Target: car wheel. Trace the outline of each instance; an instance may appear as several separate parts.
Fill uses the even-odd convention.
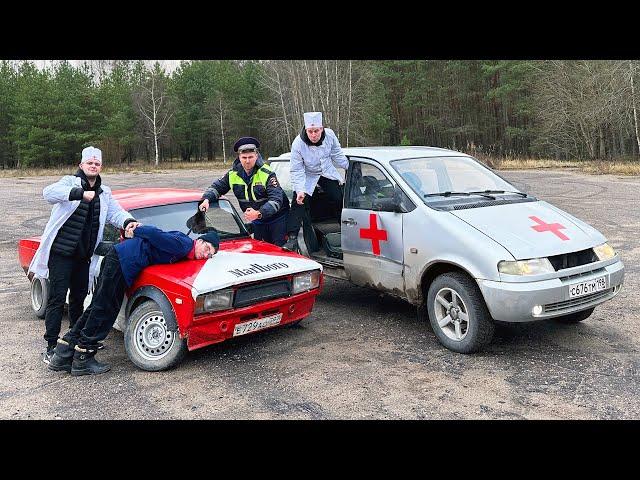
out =
[[[494,331],[494,324],[480,291],[474,281],[465,274],[458,272],[452,272],[439,275],[430,286],[427,298],[427,311],[432,328],[439,341],[450,350],[460,353],[472,353],[478,351],[491,342]]]
[[[180,338],[178,332],[173,332],[169,330],[164,314],[156,302],[150,300],[142,303],[132,312],[128,320],[124,335],[125,350],[130,360],[138,367],[147,371],[159,371],[171,368],[181,361],[187,350],[186,340]]]
[[[591,316],[595,309],[593,306],[592,308],[578,312],[573,313],[558,317],[554,319],[562,323],[571,324],[580,322],[586,319]]]
[[[48,280],[34,275],[31,284],[31,293],[30,291],[32,308],[38,318],[45,319],[45,312],[48,301],[49,291],[49,284]]]

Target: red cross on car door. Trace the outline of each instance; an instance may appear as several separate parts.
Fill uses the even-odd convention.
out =
[[[345,193],[344,206],[341,217],[341,240],[345,270],[353,283],[373,286],[378,289],[404,292],[403,267],[403,249],[402,228],[403,214],[394,212],[374,211],[373,205],[377,199],[393,198],[394,185],[379,167],[364,160],[358,162],[352,156]]]

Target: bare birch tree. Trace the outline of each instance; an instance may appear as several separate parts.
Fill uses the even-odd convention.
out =
[[[163,135],[168,124],[173,115],[173,110],[168,100],[166,89],[164,72],[160,68],[157,63],[153,70],[149,71],[146,81],[139,86],[137,91],[134,95],[135,104],[145,124],[145,137],[153,140],[155,156],[155,165],[157,166],[159,162],[159,140]]]

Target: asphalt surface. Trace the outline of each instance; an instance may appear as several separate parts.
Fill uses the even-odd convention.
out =
[[[498,327],[492,344],[480,354],[462,355],[445,350],[437,341],[428,324],[418,320],[413,307],[401,301],[342,281],[328,279],[311,316],[295,327],[280,328],[249,335],[189,353],[177,369],[154,373],[138,370],[125,356],[122,333],[113,329],[99,358],[113,366],[105,375],[80,377],[49,371],[42,362],[44,324],[31,311],[28,282],[17,260],[17,240],[42,233],[51,209],[42,198],[42,188],[60,177],[0,178],[0,419],[640,419],[639,295],[638,268],[640,261],[640,177],[590,176],[564,171],[511,171],[502,174],[525,191],[550,202],[596,227],[620,253],[626,267],[625,284],[619,296],[597,308],[591,317],[577,326],[548,321]],[[169,173],[104,175],[104,182],[114,188],[145,186],[206,187],[219,172],[173,171]]]

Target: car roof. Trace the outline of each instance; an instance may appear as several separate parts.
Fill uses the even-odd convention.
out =
[[[373,159],[383,163],[387,163],[393,160],[423,157],[440,157],[444,156],[469,157],[467,154],[452,150],[435,147],[423,146],[376,146],[372,147],[346,147],[342,149],[345,155],[350,156],[359,156]],[[291,152],[287,152],[277,157],[270,157],[269,160],[288,160]]]
[[[125,189],[113,190],[113,196],[125,210],[178,203],[196,201],[202,198],[202,190],[190,189],[160,188],[133,188]]]

